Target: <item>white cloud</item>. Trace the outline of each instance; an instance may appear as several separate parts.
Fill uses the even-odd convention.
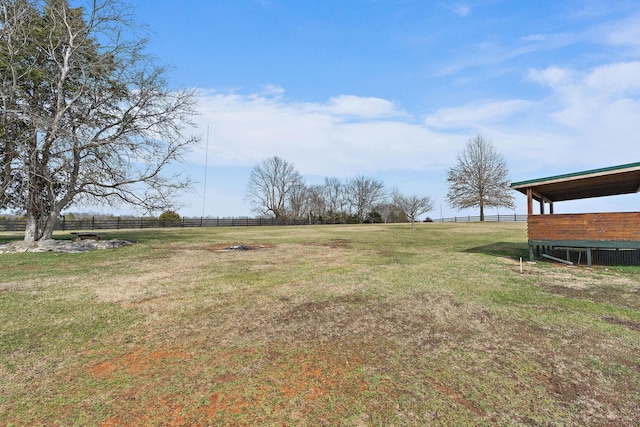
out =
[[[425,121],[428,126],[436,128],[447,129],[467,129],[502,121],[530,107],[532,103],[522,100],[509,100],[505,101],[480,103],[460,107],[440,109],[433,114],[426,117]]]
[[[471,7],[465,4],[457,4],[459,5],[455,5],[453,9],[453,13],[457,16],[462,17],[468,16],[471,12]]]
[[[257,94],[245,95],[237,93],[202,92],[198,100],[201,115],[196,117],[201,134],[210,126],[209,156],[204,153],[204,144],[187,159],[194,171],[201,169],[206,156],[211,167],[222,169],[234,168],[246,170],[265,158],[278,155],[293,163],[303,175],[321,177],[334,176],[346,178],[362,174],[377,176],[392,173],[399,177],[417,172],[427,174],[438,182],[428,182],[431,194],[442,199],[446,193],[446,169],[452,165],[469,137],[480,134],[491,140],[506,158],[513,181],[639,161],[640,119],[640,60],[603,65],[587,71],[555,67],[533,70],[528,73],[528,79],[549,89],[549,95],[541,99],[511,99],[481,102],[437,110],[419,121],[390,100],[341,94],[323,102],[294,102],[283,96],[284,90],[276,86]],[[211,200],[243,199],[244,183],[236,180],[219,185],[219,196],[211,196]],[[241,212],[242,207],[225,202],[231,214]]]
[[[347,116],[363,119],[385,118],[406,116],[406,114],[398,110],[393,102],[379,98],[367,97],[367,98],[349,95],[342,95],[330,99],[327,106],[321,109],[330,115]]]
[[[588,73],[583,82],[587,88],[593,90],[597,95],[610,97],[623,96],[640,91],[640,61],[631,62],[617,63],[601,66]]]
[[[455,155],[451,148],[450,140],[455,137],[433,133],[420,124],[413,123],[409,115],[397,109],[392,102],[377,98],[364,98],[353,96],[338,96],[325,103],[297,103],[278,98],[274,99],[256,95],[248,96],[210,92],[201,94],[198,101],[201,115],[196,118],[202,135],[210,125],[209,161],[214,165],[237,166],[251,166],[267,157],[278,155],[293,163],[304,174],[349,176],[354,174],[397,169],[424,170],[448,164]],[[203,152],[194,152],[188,163],[201,164],[205,157]]]
[[[565,84],[573,79],[574,72],[571,70],[554,67],[549,67],[543,70],[530,70],[528,74],[529,79],[535,82],[557,88],[561,85]]]
[[[640,14],[636,14],[619,21],[605,23],[595,28],[591,32],[592,38],[594,42],[610,45],[616,47],[630,48],[633,54],[638,54],[640,51]]]
[[[503,64],[515,59],[521,57],[539,52],[545,52],[563,48],[577,43],[582,40],[582,36],[577,34],[565,33],[556,33],[554,34],[536,34],[522,37],[518,39],[518,43],[510,44],[500,44],[493,40],[483,41],[470,45],[473,49],[465,49],[461,50],[458,58],[452,60],[447,64],[439,69],[436,74],[440,76],[446,76],[458,73],[470,68],[491,66],[496,69],[500,69],[496,64]]]
[[[584,72],[568,69],[550,68],[529,72],[530,79],[551,89],[551,95],[540,103],[540,107],[548,120],[549,128],[557,127],[555,134],[563,137],[564,144],[573,147],[568,158],[575,163],[591,166],[605,166],[637,161],[640,154],[637,143],[640,139],[640,129],[637,125],[640,121],[640,82],[637,77],[640,73],[640,61],[605,64]]]
[[[532,34],[527,36],[521,37],[521,41],[526,42],[540,42],[544,41],[548,39],[548,36],[544,34]]]
[[[636,124],[640,122],[640,102],[637,97],[640,92],[640,81],[637,76],[640,75],[640,61],[621,63],[607,64],[583,73],[552,68],[529,73],[532,80],[550,87],[553,91],[553,95],[549,100],[549,105],[554,111],[550,114],[553,119],[589,139],[595,136],[605,139],[616,137],[627,139],[637,139],[638,132]]]
[[[293,102],[281,96],[243,95],[236,93],[205,92],[199,98],[200,115],[197,119],[203,136],[207,125],[211,126],[211,138],[208,157],[210,164],[231,167],[249,167],[270,156],[278,155],[295,164],[303,174],[323,176],[350,176],[396,170],[430,171],[450,166],[468,138],[479,133],[493,141],[513,165],[522,170],[549,165],[569,165],[559,170],[572,170],[576,167],[594,167],[621,164],[633,160],[640,154],[637,144],[640,139],[640,109],[639,90],[640,61],[606,65],[584,72],[558,67],[529,71],[529,80],[549,88],[551,94],[544,99],[534,100],[517,99],[481,102],[437,110],[420,121],[408,114],[390,100],[341,94],[324,102]],[[189,163],[203,164],[204,152],[194,152]]]
[[[255,96],[273,96],[277,97],[283,95],[285,92],[284,88],[278,85],[270,84],[265,84],[267,85],[263,85],[262,90]]]

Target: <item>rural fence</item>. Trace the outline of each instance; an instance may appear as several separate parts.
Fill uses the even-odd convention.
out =
[[[524,214],[517,214],[509,214],[503,215],[499,214],[493,215],[485,215],[485,222],[527,222],[528,215]],[[480,222],[480,216],[472,216],[468,215],[466,216],[456,216],[447,218],[435,219],[432,221],[437,222]]]
[[[309,219],[302,219],[278,220],[270,218],[250,218],[246,217],[234,218],[182,218],[178,220],[164,220],[152,218],[133,218],[129,217],[123,218],[114,218],[90,217],[89,218],[69,219],[61,218],[57,220],[54,229],[58,231],[73,230],[101,230],[136,229],[174,227],[179,228],[212,227],[274,226],[295,225],[310,225]],[[24,231],[26,222],[23,218],[0,218],[0,231]],[[506,214],[508,215],[485,215],[485,222],[518,222],[527,220],[527,215]],[[480,216],[457,216],[448,218],[433,219],[432,222],[479,222]],[[336,222],[311,221],[311,224],[336,224]]]
[[[309,224],[309,220],[278,220],[266,218],[183,218],[176,220],[164,220],[152,218],[109,218],[92,217],[69,220],[63,218],[56,221],[54,229],[59,231],[72,230],[104,230],[162,228],[168,227],[183,228],[208,227],[264,226],[273,225],[304,225]],[[24,231],[26,223],[25,219],[0,219],[0,231]]]

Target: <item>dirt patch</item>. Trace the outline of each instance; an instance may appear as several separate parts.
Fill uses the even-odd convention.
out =
[[[273,244],[251,244],[253,243],[245,244],[225,243],[221,243],[210,246],[208,249],[215,252],[246,251],[253,250],[268,249],[273,248]]]
[[[138,350],[120,357],[100,363],[89,368],[86,371],[96,377],[100,378],[112,375],[117,372],[125,371],[133,375],[137,375],[155,368],[159,365],[165,363],[177,363],[183,360],[189,360],[191,355],[183,351],[172,351],[162,350],[150,352],[146,352],[142,350]]]
[[[640,331],[640,322],[626,320],[620,319],[616,317],[604,317],[601,319],[608,323],[616,325],[624,326],[631,330]]]
[[[328,246],[332,248],[351,248],[351,241],[347,239],[333,239],[329,241]]]
[[[640,292],[624,288],[618,288],[611,286],[602,286],[586,285],[583,287],[577,287],[573,285],[564,286],[559,284],[549,285],[541,284],[540,286],[544,291],[555,295],[604,304],[613,304],[629,308],[636,310],[640,310]]]
[[[447,396],[449,398],[456,403],[465,407],[475,415],[479,417],[485,417],[485,412],[475,406],[472,402],[467,399],[461,394],[456,392],[452,389],[437,382],[433,378],[425,377],[425,381],[431,386]]]
[[[333,239],[323,242],[312,242],[305,244],[309,246],[314,246],[327,247],[335,249],[352,249],[352,244],[351,240],[347,239]]]
[[[293,424],[302,425],[311,419],[323,425],[335,425],[341,418],[334,412],[318,411],[332,402],[346,403],[371,387],[362,377],[362,359],[356,352],[326,344],[292,351],[286,347],[269,349],[241,348],[216,352],[207,357],[207,366],[202,366],[202,371],[219,373],[203,381],[192,382],[188,377],[203,374],[190,371],[181,373],[189,388],[189,393],[159,395],[145,402],[145,393],[149,394],[154,385],[166,390],[169,383],[177,379],[162,372],[189,359],[193,356],[180,350],[164,349],[149,351],[139,350],[94,366],[86,370],[98,381],[108,381],[125,374],[133,377],[114,399],[110,414],[100,425],[113,427],[140,423],[150,425],[160,424],[173,426],[246,425],[248,419],[252,425],[271,424],[274,419],[289,419]],[[195,358],[204,357],[196,353]]]
[[[551,372],[544,371],[537,374],[534,378],[534,382],[541,384],[553,395],[554,395],[566,402],[572,402],[580,398],[580,396],[584,394],[586,390],[580,390],[579,386],[567,379],[564,379]]]

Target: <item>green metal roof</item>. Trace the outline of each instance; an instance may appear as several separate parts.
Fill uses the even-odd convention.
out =
[[[635,193],[640,191],[640,162],[566,174],[511,183],[511,188],[526,194],[528,188],[532,188],[535,200],[545,199],[551,201],[559,201]]]
[[[632,168],[636,168],[640,167],[640,162],[622,165],[602,168],[579,172],[577,172],[542,178],[512,183],[510,187],[514,188],[518,186],[527,185],[535,183],[539,183],[549,181],[553,181],[561,179],[573,178],[596,174],[607,172],[613,172],[625,169]]]

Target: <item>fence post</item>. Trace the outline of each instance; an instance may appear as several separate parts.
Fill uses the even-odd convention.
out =
[[[91,229],[92,230],[94,230],[95,222],[95,216],[92,216]]]

